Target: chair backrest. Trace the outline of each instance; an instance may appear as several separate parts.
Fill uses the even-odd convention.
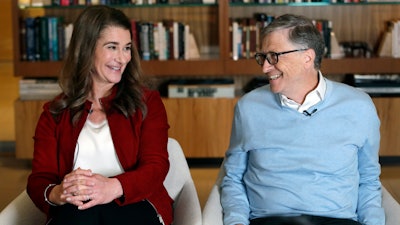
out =
[[[165,186],[171,198],[175,200],[182,189],[186,182],[191,182],[192,178],[190,172],[186,159],[186,158],[180,145],[175,139],[169,137],[167,147],[169,156],[170,168],[168,173],[164,182],[164,186]]]
[[[165,186],[171,198],[174,199],[174,220],[173,225],[202,225],[202,217],[200,204],[195,186],[187,163],[186,158],[182,149],[178,142],[174,138],[169,138],[168,143],[168,151],[169,155],[170,167],[169,171],[164,182],[164,186]]]

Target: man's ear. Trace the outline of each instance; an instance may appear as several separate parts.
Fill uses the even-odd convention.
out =
[[[312,49],[307,49],[306,51],[305,49],[304,55],[304,59],[305,65],[307,68],[312,67],[314,67],[314,63],[315,57],[316,55],[314,50]]]

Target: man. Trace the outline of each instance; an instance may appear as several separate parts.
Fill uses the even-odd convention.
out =
[[[224,164],[226,173],[221,185],[221,201],[224,213],[224,225],[263,225],[281,224],[283,219],[289,217],[302,219],[316,225],[329,224],[336,225],[384,225],[385,221],[381,200],[380,166],[378,154],[380,138],[379,128],[380,122],[371,98],[366,94],[352,87],[326,79],[320,71],[321,62],[324,52],[324,40],[309,18],[293,15],[284,15],[277,18],[262,31],[262,49],[255,57],[269,81],[269,85],[258,88],[245,95],[236,105],[230,143]]]

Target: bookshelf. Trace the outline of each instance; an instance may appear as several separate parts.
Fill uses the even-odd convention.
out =
[[[227,0],[221,0],[216,4],[204,4],[182,5],[177,4],[149,5],[138,6],[132,5],[114,6],[121,9],[128,15],[139,19],[155,21],[165,19],[177,20],[189,24],[201,51],[201,59],[187,60],[170,60],[162,61],[156,60],[142,61],[143,69],[146,75],[162,79],[170,77],[182,77],[186,78],[199,76],[216,77],[241,76],[250,78],[256,76],[262,75],[261,69],[253,59],[232,60],[230,56],[229,29],[229,18],[252,17],[255,12],[262,12],[276,16],[285,13],[302,14],[314,19],[330,19],[333,23],[333,30],[339,41],[364,41],[375,49],[386,26],[386,21],[400,17],[400,3],[390,2],[359,3],[345,4],[314,3],[264,4],[246,3],[231,3]],[[194,158],[223,157],[228,144],[234,105],[238,99],[215,99],[211,98],[199,99],[173,99],[163,98],[167,111],[171,127],[169,135],[180,141],[187,157]],[[72,22],[83,8],[82,6],[60,7],[51,6],[19,8],[17,1],[13,1],[13,8],[14,68],[15,77],[56,77],[62,66],[62,62],[41,61],[37,62],[21,61],[19,27],[19,18],[30,16],[40,16],[44,15],[63,16],[67,22]],[[375,74],[380,73],[391,74],[400,73],[400,59],[385,57],[381,58],[373,56],[369,58],[323,59],[322,72],[326,75],[339,75],[355,73],[364,74]],[[30,158],[32,153],[31,139],[38,114],[41,110],[42,101],[24,101],[16,100],[15,105],[17,156],[21,158]],[[400,113],[400,98],[373,98],[382,121],[382,145],[381,156],[400,156],[400,143],[394,135],[400,131],[393,124],[400,124],[399,120],[394,116]]]

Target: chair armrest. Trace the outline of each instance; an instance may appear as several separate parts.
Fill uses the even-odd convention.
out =
[[[30,225],[45,224],[46,220],[45,214],[38,209],[31,200],[25,190],[3,209],[0,214],[0,224],[15,225]]]
[[[181,192],[179,194],[174,203],[174,220],[173,225],[201,225],[202,223],[201,207],[197,196],[197,192],[193,181],[188,180],[184,185]]]
[[[387,190],[386,188],[382,186],[382,205],[385,211],[386,222],[385,225],[398,225],[400,221],[400,206],[399,204],[392,196]]]
[[[220,202],[220,198],[219,187],[216,185],[214,185],[211,190],[210,194],[205,205],[203,209],[203,225],[223,225],[223,214],[222,207]]]

